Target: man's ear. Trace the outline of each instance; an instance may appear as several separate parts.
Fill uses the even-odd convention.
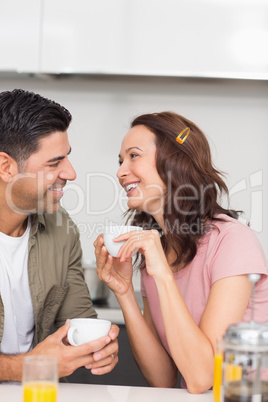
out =
[[[7,183],[11,181],[11,180],[18,172],[18,166],[16,161],[10,156],[4,152],[0,152],[0,177],[3,181]]]

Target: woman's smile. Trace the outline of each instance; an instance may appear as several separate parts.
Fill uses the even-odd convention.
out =
[[[158,173],[156,167],[156,153],[155,134],[153,133],[144,126],[140,125],[132,128],[124,138],[119,156],[119,162],[120,166],[117,173],[117,176],[121,185],[126,191],[128,199],[128,207],[131,209],[141,210],[153,214],[158,213],[162,211],[163,199],[163,195],[165,191],[165,186]]]
[[[132,182],[124,184],[125,191],[127,192],[127,196],[130,196],[135,190],[139,185],[139,182],[133,182],[131,183]]]

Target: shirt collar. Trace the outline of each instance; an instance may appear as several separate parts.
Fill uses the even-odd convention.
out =
[[[42,214],[34,214],[32,215],[31,216],[31,230],[32,234],[36,234],[39,227],[45,228],[46,224],[45,222],[44,215]]]

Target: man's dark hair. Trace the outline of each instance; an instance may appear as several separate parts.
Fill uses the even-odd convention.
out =
[[[49,135],[57,131],[63,132],[67,130],[72,119],[70,112],[61,105],[38,94],[20,89],[15,89],[11,91],[0,92],[0,152],[4,152],[11,156],[18,164],[22,163],[29,158],[30,155],[38,151],[39,143],[39,139]]]

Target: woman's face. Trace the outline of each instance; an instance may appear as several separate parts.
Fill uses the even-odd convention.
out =
[[[163,213],[163,209],[164,195],[166,186],[161,179],[156,169],[156,152],[155,135],[143,125],[139,125],[134,127],[128,132],[123,140],[119,156],[119,162],[120,166],[117,173],[117,176],[121,185],[125,190],[127,194],[129,208],[143,211],[155,216]]]

